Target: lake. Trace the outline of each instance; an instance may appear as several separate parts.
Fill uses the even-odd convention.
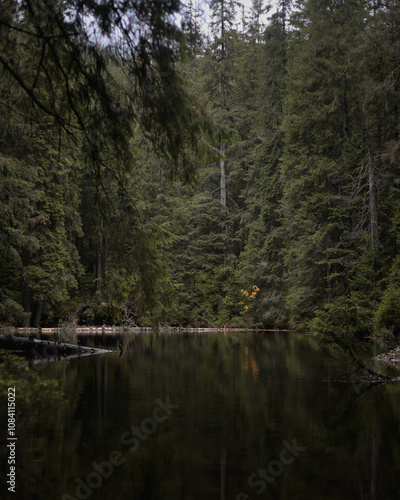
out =
[[[400,382],[371,386],[354,378],[354,366],[343,358],[334,359],[324,352],[312,336],[286,332],[182,333],[149,333],[82,337],[82,344],[107,347],[114,351],[105,354],[41,363],[28,362],[21,359],[6,359],[1,365],[1,498],[66,500],[70,499],[217,500],[271,499],[282,500],[390,500],[399,498],[400,444]],[[15,441],[7,440],[7,389],[15,386]],[[16,493],[7,493],[7,478],[11,450],[10,443],[14,443]]]

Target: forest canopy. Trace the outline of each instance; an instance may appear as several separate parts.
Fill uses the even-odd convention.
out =
[[[215,325],[311,328],[335,341],[370,331],[400,333],[400,278],[398,250],[400,232],[399,189],[399,139],[400,5],[392,1],[279,0],[272,11],[263,0],[253,0],[250,9],[230,0],[209,0],[210,17],[207,29],[196,3],[174,1],[0,0],[0,321],[5,324],[50,325],[68,321],[197,326]]]

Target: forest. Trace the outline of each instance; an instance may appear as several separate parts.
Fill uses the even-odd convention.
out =
[[[293,328],[312,331],[333,339],[369,333],[400,334],[400,81],[400,2],[393,0],[278,0],[272,7],[262,0],[245,7],[232,0],[210,0],[207,27],[197,2],[137,0],[0,0],[0,323],[4,325],[49,326],[77,323],[96,324]]]

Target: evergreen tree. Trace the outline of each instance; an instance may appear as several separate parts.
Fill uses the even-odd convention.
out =
[[[210,68],[211,81],[208,83],[211,96],[214,96],[214,105],[218,110],[216,114],[220,123],[224,124],[227,117],[227,108],[230,104],[232,91],[234,32],[233,28],[235,17],[235,7],[232,0],[211,0],[210,5],[212,12],[211,32],[214,38],[211,47],[212,58],[214,67]],[[225,218],[227,206],[227,195],[225,154],[226,144],[223,140],[220,146],[221,155],[220,164],[220,204],[222,212],[222,218]]]
[[[271,23],[264,32],[261,44],[256,44],[253,35],[249,31],[249,50],[244,58],[248,65],[243,74],[253,76],[253,91],[245,87],[248,105],[248,133],[246,186],[242,193],[246,206],[244,213],[244,226],[248,228],[245,248],[241,258],[240,274],[242,284],[249,289],[255,284],[260,288],[259,299],[259,313],[255,319],[262,324],[282,325],[286,323],[283,290],[282,231],[279,214],[279,209],[282,196],[282,185],[279,166],[283,148],[281,128],[283,113],[284,82],[286,67],[286,41],[287,35],[283,28],[280,15],[276,14],[272,17]]]
[[[0,322],[40,325],[66,319],[77,312],[90,321],[181,324],[198,326],[219,325],[308,326],[328,340],[350,347],[356,335],[373,329],[398,333],[400,212],[399,205],[399,67],[400,8],[397,2],[304,0],[279,0],[268,25],[264,25],[269,6],[258,0],[236,17],[237,3],[230,0],[211,0],[211,36],[207,41],[200,30],[198,8],[194,2],[123,2],[0,0]],[[181,28],[173,16],[182,12]]]
[[[358,98],[362,79],[358,49],[364,46],[366,13],[363,2],[330,3],[310,0],[300,3],[300,9],[293,18],[295,28],[290,41],[284,126],[285,140],[285,150],[282,167],[282,177],[284,181],[284,195],[282,205],[283,223],[287,234],[285,246],[285,265],[287,269],[287,299],[293,322],[299,322],[312,317],[315,310],[327,303],[350,294],[349,279],[358,260],[357,256],[365,244],[365,231],[355,232],[354,224],[361,210],[357,199],[353,196],[355,181],[364,152],[359,102]]]
[[[365,82],[363,96],[364,124],[369,151],[369,197],[375,190],[375,215],[370,209],[370,235],[371,261],[370,268],[375,278],[375,285],[369,296],[372,307],[376,310],[377,324],[395,331],[399,328],[398,321],[393,321],[397,307],[396,300],[399,290],[397,281],[398,267],[397,251],[398,247],[398,198],[399,194],[398,157],[399,132],[398,127],[399,112],[398,107],[399,86],[398,81],[398,64],[397,49],[400,33],[400,9],[396,2],[381,4],[375,2],[369,5],[370,15],[367,49],[369,55],[364,61]],[[373,229],[375,223],[375,239]]]
[[[159,299],[159,285],[162,267],[157,251],[160,235],[154,222],[142,225],[135,211],[135,200],[129,191],[133,170],[137,167],[132,142],[134,134],[164,158],[164,169],[188,179],[193,177],[197,164],[216,156],[207,139],[215,133],[215,127],[189,94],[176,66],[186,50],[182,33],[172,18],[179,8],[179,2],[167,3],[143,2],[139,5],[123,2],[115,6],[113,2],[97,3],[83,1],[78,4],[43,0],[33,3],[27,0],[22,2],[3,1],[0,13],[0,37],[3,49],[0,55],[0,65],[4,86],[11,83],[13,92],[10,100],[2,93],[1,104],[17,116],[23,114],[22,128],[27,129],[33,123],[31,139],[24,142],[28,149],[21,155],[32,168],[34,178],[33,187],[36,196],[22,224],[26,242],[35,242],[35,246],[25,250],[25,243],[19,243],[17,263],[21,266],[19,279],[24,282],[19,297],[27,314],[25,322],[39,323],[44,302],[51,306],[47,313],[64,317],[68,313],[59,309],[60,304],[67,305],[70,292],[74,288],[81,269],[76,248],[76,237],[80,234],[79,190],[70,185],[80,185],[83,162],[86,166],[97,215],[87,234],[95,233],[97,289],[111,290],[111,275],[122,275],[126,271],[132,275],[128,288],[142,283],[136,295],[142,295],[141,306],[155,307]],[[108,237],[115,237],[115,227],[123,234],[130,259],[128,268],[122,261],[112,269],[110,262],[117,262],[121,252],[114,253],[105,243]],[[5,247],[13,247],[9,225],[4,230]],[[113,290],[128,290],[123,279]],[[9,154],[21,157],[17,145]],[[89,29],[88,17],[93,20]],[[12,126],[10,120],[4,130]],[[6,172],[14,176],[14,169]]]

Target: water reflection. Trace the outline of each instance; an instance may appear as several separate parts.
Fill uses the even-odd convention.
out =
[[[182,333],[99,336],[80,340],[87,345],[107,347],[115,351],[104,355],[48,364],[44,370],[36,371],[31,366],[28,379],[23,379],[19,360],[8,360],[0,365],[2,385],[13,383],[17,390],[18,463],[17,478],[18,498],[94,498],[98,499],[141,498],[148,500],[191,499],[333,499],[394,499],[398,497],[397,475],[400,465],[400,447],[396,438],[400,424],[399,383],[384,384],[365,390],[341,381],[350,368],[345,362],[336,362],[324,354],[312,337],[289,333],[198,334]],[[2,492],[6,490],[7,461],[1,460]],[[160,407],[168,404],[176,406],[168,416]],[[6,421],[4,397],[0,409],[2,422]]]

